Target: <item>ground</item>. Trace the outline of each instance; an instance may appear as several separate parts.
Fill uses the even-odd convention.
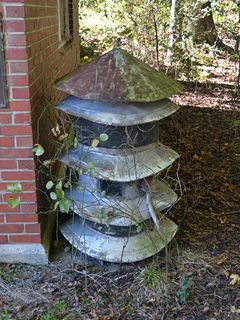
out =
[[[161,141],[175,150],[181,155],[179,162],[174,165],[168,173],[168,179],[176,189],[181,198],[168,214],[180,226],[177,235],[168,248],[151,259],[133,265],[121,266],[97,263],[91,260],[73,259],[75,254],[63,240],[59,241],[59,253],[49,266],[0,265],[0,319],[36,319],[41,320],[72,319],[91,319],[108,320],[112,319],[187,320],[211,320],[240,319],[240,227],[239,158],[240,154],[239,129],[235,120],[240,118],[239,107],[236,98],[237,89],[233,81],[233,70],[231,64],[222,75],[217,67],[224,62],[220,56],[214,74],[206,83],[186,83],[186,91],[175,99],[182,107],[176,114],[161,121]]]

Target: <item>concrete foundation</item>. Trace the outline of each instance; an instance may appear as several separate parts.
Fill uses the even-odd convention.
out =
[[[25,263],[35,265],[44,265],[48,264],[48,258],[45,250],[41,244],[0,244],[0,263]]]

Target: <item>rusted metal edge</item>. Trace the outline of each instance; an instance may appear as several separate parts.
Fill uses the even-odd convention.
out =
[[[176,112],[180,108],[175,103],[168,99],[164,99],[156,102],[139,103],[135,102],[129,103],[118,103],[89,100],[83,100],[73,96],[69,96],[60,102],[56,107],[66,113],[77,117],[81,117],[90,121],[107,125],[126,126],[148,123],[162,119]]]
[[[130,263],[142,260],[152,256],[160,251],[170,242],[177,232],[177,225],[169,219],[164,216],[160,222],[160,227],[159,231],[155,230],[146,230],[136,235],[128,237],[116,237],[99,232],[87,225],[77,216],[76,215],[59,228],[66,239],[76,248],[82,252],[94,258],[110,262],[119,263]]]
[[[158,173],[165,169],[175,161],[179,156],[176,152],[160,143],[155,143],[142,147],[127,149],[118,149],[96,148],[92,148],[81,144],[75,149],[71,149],[64,154],[58,159],[68,166],[82,170],[89,175],[93,175],[101,179],[121,182],[136,181]]]
[[[151,218],[146,197],[141,194],[130,196],[132,186],[126,190],[126,196],[111,196],[107,195],[103,196],[97,190],[97,178],[86,176],[83,178],[88,178],[82,181],[80,176],[79,185],[82,191],[79,191],[79,186],[74,186],[72,190],[64,193],[66,197],[72,201],[71,210],[82,217],[91,221],[102,224],[122,226],[127,226],[136,225],[147,219]],[[151,202],[155,210],[160,210],[161,211],[173,205],[177,200],[177,194],[165,183],[161,181],[156,181],[151,189],[151,184],[150,182],[151,196]]]

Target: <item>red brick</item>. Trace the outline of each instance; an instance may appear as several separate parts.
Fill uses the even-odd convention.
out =
[[[36,203],[37,199],[36,194],[35,192],[31,192],[27,193],[21,193],[20,196],[21,202]]]
[[[25,31],[25,21],[23,20],[5,20],[4,23],[4,30],[7,32],[18,32]],[[9,3],[9,0],[8,1]]]
[[[9,104],[9,108],[13,111],[29,111],[31,110],[31,106],[30,101],[10,101]]]
[[[37,211],[37,204],[21,204],[21,211],[25,213],[27,212],[36,213]]]
[[[28,99],[30,96],[29,88],[12,88],[12,93],[13,99]]]
[[[31,147],[32,149],[33,145],[33,140],[32,136],[25,136],[27,137],[22,136],[24,137],[16,137],[16,146],[19,147]]]
[[[24,225],[22,224],[8,224],[4,223],[6,224],[0,224],[0,233],[20,233],[24,231]]]
[[[15,160],[8,160],[10,159],[2,160],[0,158],[0,168],[1,170],[6,169],[17,169],[17,161]]]
[[[5,124],[9,123],[8,124],[12,122],[12,115],[8,113],[0,113],[0,124]]]
[[[6,7],[6,17],[11,17],[20,18],[24,17],[24,7],[22,6],[8,6],[10,7]]]
[[[5,137],[1,136],[0,139],[0,147],[10,147],[14,145],[14,138],[12,137]]]
[[[19,212],[20,208],[20,206],[14,207],[16,208],[11,208],[6,204],[1,204],[0,202],[0,211],[1,213],[5,213],[10,212],[15,213]]]
[[[7,126],[1,126],[0,129],[0,134],[3,135],[28,135],[32,133],[32,129],[30,125],[12,125],[14,126],[7,125],[9,126],[5,125]]]
[[[0,158],[31,158],[33,157],[33,153],[31,149],[27,149],[22,148],[22,149],[13,148],[9,148],[7,149],[0,149]]]
[[[10,46],[25,46],[26,44],[26,34],[16,34],[8,33],[7,36],[7,45]]]
[[[2,214],[0,214],[0,223],[3,223],[4,221],[4,215]]]
[[[39,243],[41,242],[41,238],[40,235],[20,234],[22,235],[9,235],[9,242],[12,243]]]
[[[6,48],[5,53],[5,58],[8,60],[26,60],[28,59],[27,50],[24,48]]]
[[[35,178],[35,172],[31,171],[3,171],[2,174],[2,179],[6,181],[13,181],[30,180],[34,180]]]
[[[9,75],[8,78],[8,84],[13,87],[16,86],[27,86],[29,83],[29,79],[28,75]]]
[[[34,160],[18,160],[18,168],[21,169],[30,169],[34,170],[35,169],[35,165]]]
[[[39,235],[40,231],[40,224],[25,224],[25,232],[28,233],[38,233]]]
[[[19,123],[24,124],[30,124],[31,120],[31,116],[30,113],[21,113],[19,114],[15,114],[14,117],[14,123],[21,124]]]
[[[28,71],[28,62],[26,61],[27,62],[19,61],[10,61],[9,64],[10,68],[10,72],[14,74],[17,73],[27,73]]]
[[[20,213],[18,214],[6,214],[6,221],[11,223],[12,222],[38,222],[38,215],[36,214],[28,214]]]
[[[0,235],[0,243],[7,243],[8,242],[8,238],[7,235]]]

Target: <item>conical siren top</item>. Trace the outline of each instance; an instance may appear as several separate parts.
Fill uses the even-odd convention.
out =
[[[74,72],[60,80],[56,84],[57,89],[66,93],[82,99],[107,101],[116,102],[148,102],[160,100],[171,96],[178,93],[183,89],[182,85],[164,74],[164,73],[153,68],[139,60],[124,50],[119,48],[115,48],[92,61],[84,65]]]

